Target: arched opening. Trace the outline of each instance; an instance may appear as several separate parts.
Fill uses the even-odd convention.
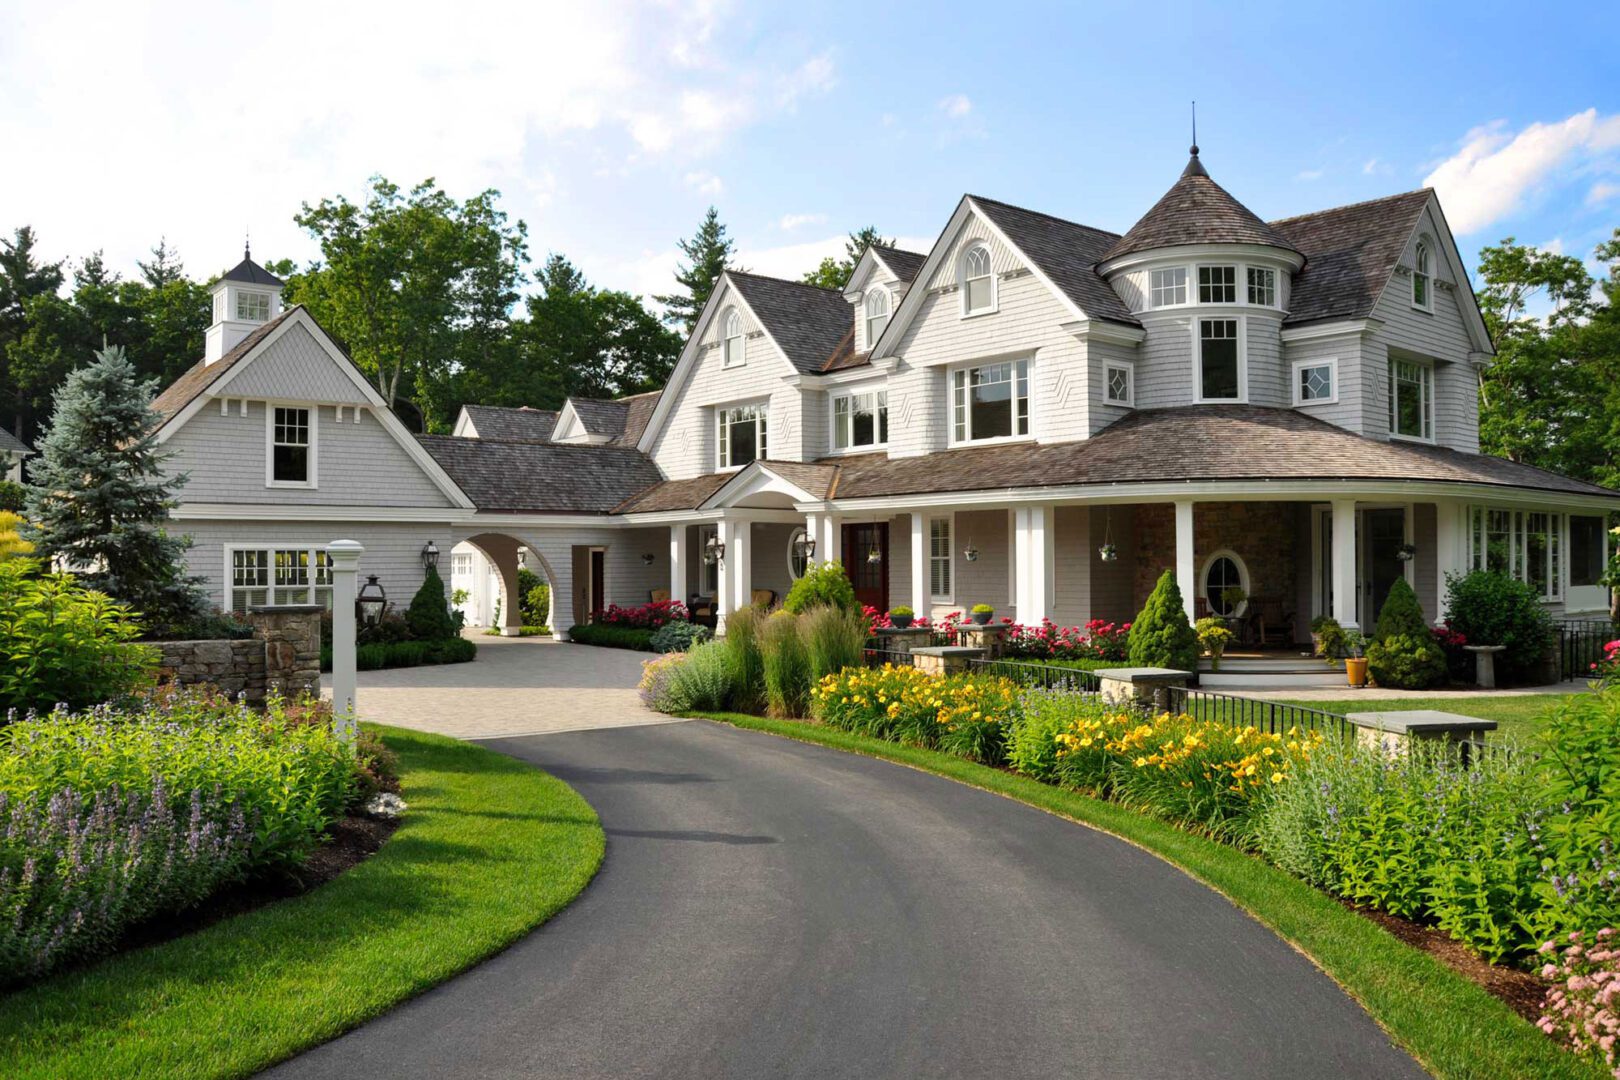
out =
[[[486,533],[459,539],[452,553],[452,572],[450,583],[452,604],[468,614],[468,625],[488,627],[513,636],[524,628],[543,626],[554,628],[557,601],[555,577],[543,554],[517,537],[498,533]],[[543,588],[545,592],[535,595],[536,588]]]

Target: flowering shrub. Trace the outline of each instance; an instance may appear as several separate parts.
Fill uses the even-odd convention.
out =
[[[1589,947],[1580,931],[1569,932],[1561,949],[1556,941],[1545,941],[1537,951],[1548,959],[1539,972],[1551,982],[1537,1026],[1547,1034],[1567,1042],[1575,1054],[1604,1064],[1620,1079],[1616,1048],[1620,1038],[1620,950],[1614,928],[1599,929]]]
[[[1604,643],[1603,650],[1604,655],[1601,660],[1593,664],[1591,670],[1593,678],[1604,685],[1610,685],[1620,679],[1620,639]]]
[[[1452,627],[1449,619],[1440,626],[1432,629],[1433,636],[1445,657],[1448,676],[1452,681],[1462,683],[1472,682],[1475,676],[1475,661],[1473,655],[1465,650],[1469,640],[1463,633]]]
[[[642,702],[650,708],[658,709],[669,698],[669,687],[676,669],[687,661],[687,653],[683,651],[669,651],[643,663],[643,671],[637,689]]]
[[[671,622],[689,620],[689,612],[684,604],[675,600],[662,600],[631,608],[610,605],[606,608],[592,613],[592,623],[602,626],[647,630],[656,630]]]
[[[1013,657],[1058,660],[1093,660],[1121,662],[1127,658],[1130,623],[1118,624],[1103,620],[1091,620],[1083,627],[1058,627],[1048,618],[1036,627],[1004,621],[1008,627],[1006,640],[1007,654]]]
[[[910,667],[885,666],[880,669],[849,668],[821,679],[812,691],[812,710],[817,719],[833,727],[874,737],[938,748],[986,763],[999,764],[1004,758],[1006,727],[1016,719],[1019,709],[1019,688],[1008,679],[980,676],[937,677]]]

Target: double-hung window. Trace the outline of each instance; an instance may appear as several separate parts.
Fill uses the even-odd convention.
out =
[[[723,409],[718,411],[718,429],[719,465],[721,469],[740,468],[757,459],[768,457],[767,434],[767,407],[761,403]]]
[[[1391,357],[1389,361],[1389,420],[1391,435],[1428,441],[1433,439],[1432,398],[1433,369],[1429,365]]]
[[[1199,287],[1199,302],[1203,304],[1237,303],[1236,267],[1229,265],[1216,265],[1198,267]]]
[[[1276,306],[1276,273],[1274,269],[1258,267],[1247,267],[1247,302],[1252,305],[1272,307]]]
[[[889,296],[882,287],[869,290],[865,298],[865,345],[868,350],[872,349],[886,327],[891,314]]]
[[[1560,601],[1564,595],[1564,562],[1563,539],[1565,515],[1549,512],[1514,510],[1476,506],[1469,508],[1469,569],[1486,570],[1508,576],[1531,585],[1543,600]]]
[[[952,518],[948,517],[932,517],[929,522],[929,574],[931,598],[937,601],[950,602],[952,595]]]
[[[722,335],[723,367],[730,368],[741,366],[745,363],[744,340],[741,315],[734,307],[726,311],[722,321]]]
[[[882,390],[842,395],[833,399],[833,445],[838,450],[886,446],[888,439],[887,392]]]
[[[1432,310],[1432,278],[1430,266],[1431,262],[1430,252],[1428,244],[1420,241],[1416,246],[1414,260],[1414,269],[1412,277],[1412,306],[1421,310]]]
[[[1028,360],[1016,360],[956,370],[952,375],[952,422],[953,442],[960,443],[1027,436],[1030,430]]]
[[[976,244],[963,251],[959,269],[959,280],[963,295],[963,315],[970,315],[993,311],[996,305],[995,282],[988,248],[981,244]]]
[[[1187,304],[1187,271],[1184,266],[1152,270],[1150,277],[1150,305],[1153,309]]]
[[[1199,399],[1207,401],[1231,401],[1242,400],[1243,380],[1241,368],[1239,319],[1231,318],[1207,318],[1198,320],[1198,363]]]
[[[227,607],[234,612],[244,612],[251,608],[314,605],[331,607],[333,578],[330,557],[322,547],[298,547],[259,548],[231,548],[231,575]]]
[[[314,451],[314,411],[307,407],[277,406],[271,405],[270,410],[270,437],[269,486],[315,486],[316,477]]]

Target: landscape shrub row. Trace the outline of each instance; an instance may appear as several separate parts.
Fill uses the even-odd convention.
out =
[[[615,625],[590,623],[573,626],[569,631],[570,639],[580,644],[644,651],[653,651],[652,641],[653,631],[649,629]]]
[[[436,640],[409,640],[359,645],[356,650],[356,670],[368,670],[468,662],[476,659],[477,644],[459,637]],[[321,662],[323,672],[332,669],[332,649],[323,646]]]
[[[308,701],[293,706],[273,698],[262,713],[217,694],[169,690],[122,709],[104,705],[78,714],[61,711],[0,728],[0,982],[19,981],[108,948],[130,927],[147,918],[187,908],[219,888],[256,872],[296,865],[307,857],[337,817],[366,789],[365,773],[386,770],[385,752],[363,745],[359,758],[333,734],[329,707]]]

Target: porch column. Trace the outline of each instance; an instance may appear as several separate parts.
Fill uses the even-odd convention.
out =
[[[1434,625],[1443,623],[1447,591],[1447,575],[1466,573],[1469,534],[1466,504],[1440,502],[1435,504],[1436,518],[1436,594],[1432,612]]]
[[[1053,572],[1053,509],[1049,505],[1018,507],[1015,517],[1016,570],[1015,591],[1018,622],[1027,625],[1038,625],[1049,613]]]
[[[821,531],[817,537],[817,560],[821,562],[841,562],[842,516],[834,513],[819,514],[819,523]]]
[[[1357,617],[1357,574],[1356,569],[1358,550],[1356,520],[1356,504],[1354,500],[1334,500],[1331,505],[1332,521],[1331,557],[1332,561],[1332,617],[1345,629],[1359,628]]]
[[[682,523],[670,526],[669,553],[670,572],[669,585],[671,600],[684,605],[688,599],[687,570],[689,525]]]
[[[740,610],[751,606],[752,575],[751,558],[752,524],[748,520],[734,523],[727,549],[727,559],[734,575],[732,593],[734,609]]]
[[[1183,600],[1185,613],[1190,623],[1196,621],[1196,598],[1198,590],[1196,563],[1194,520],[1195,503],[1190,500],[1181,500],[1174,503],[1175,517],[1175,577]]]
[[[716,539],[718,544],[723,546],[725,553],[716,574],[716,599],[717,633],[723,632],[725,622],[732,610],[731,568],[733,555],[732,541],[735,523],[723,517],[716,524]]]
[[[911,597],[909,603],[918,618],[928,617],[930,608],[929,551],[928,516],[918,511],[911,514]]]

